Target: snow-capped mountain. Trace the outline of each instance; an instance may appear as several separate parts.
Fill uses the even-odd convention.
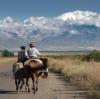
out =
[[[79,10],[72,12],[68,12],[63,14],[56,17],[51,18],[43,17],[36,17],[32,16],[22,22],[21,22],[10,17],[9,16],[0,21],[0,47],[3,48],[17,48],[22,45],[27,45],[31,42],[36,42],[36,46],[40,48],[40,50],[80,50],[89,49],[100,48],[99,41],[100,43],[100,14],[95,12],[87,11],[80,11]]]
[[[98,27],[100,27],[100,14],[96,13],[97,12],[85,11],[81,11],[77,10],[77,11],[65,13],[59,16],[58,15],[58,19],[66,21],[70,23],[71,24],[84,25],[94,25]]]

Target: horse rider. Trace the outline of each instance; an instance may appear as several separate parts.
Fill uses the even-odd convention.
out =
[[[29,44],[30,48],[27,50],[27,54],[29,58],[29,59],[33,59],[39,63],[39,64],[38,68],[42,68],[43,63],[42,60],[39,59],[40,53],[36,47],[31,43]]]
[[[36,47],[35,49],[35,47],[31,42],[29,45],[30,47],[27,52],[28,53],[28,57],[31,59],[38,58],[39,55],[40,57],[40,53]]]
[[[25,46],[21,46],[20,49],[20,51],[18,51],[18,55],[17,62],[13,64],[13,71],[12,69],[13,75],[13,79],[15,75],[15,74],[18,69],[23,68],[24,64],[25,61],[28,60],[26,51],[25,50]]]
[[[28,60],[27,53],[25,50],[25,46],[21,46],[20,49],[21,49],[18,53],[18,58],[17,62],[22,62],[24,64],[25,61]]]

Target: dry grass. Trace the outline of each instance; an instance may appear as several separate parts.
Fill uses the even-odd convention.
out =
[[[74,59],[74,60],[72,59],[67,57],[63,58],[59,59],[61,58],[56,59],[58,58],[51,58],[50,56],[49,61],[49,69],[55,72],[58,72],[64,74],[65,79],[70,82],[72,82],[72,83],[77,85],[81,88],[85,90],[88,90],[94,92],[99,92],[100,95],[99,89],[100,91],[100,63],[98,62],[83,62],[78,59]]]
[[[16,57],[0,57],[0,63],[12,61],[15,61],[16,59]]]

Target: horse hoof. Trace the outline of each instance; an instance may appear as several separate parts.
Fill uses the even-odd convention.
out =
[[[34,90],[33,94],[37,93],[35,92]]]
[[[22,87],[19,88],[22,89]]]
[[[28,93],[30,93],[30,90],[28,90]]]
[[[19,91],[15,92],[18,94],[19,94]]]
[[[33,92],[34,90],[36,89],[32,87]]]
[[[36,91],[38,91],[38,88],[36,88]]]

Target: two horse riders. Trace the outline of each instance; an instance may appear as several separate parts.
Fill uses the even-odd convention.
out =
[[[19,92],[19,88],[20,82],[21,84],[20,88],[22,88],[24,83],[24,78],[26,78],[26,87],[28,88],[28,92],[30,91],[29,88],[28,79],[31,77],[33,83],[33,88],[34,94],[37,89],[35,88],[38,88],[38,77],[41,76],[43,78],[47,78],[48,76],[48,66],[47,62],[48,64],[47,58],[39,58],[40,54],[38,50],[39,49],[36,49],[34,45],[32,43],[29,45],[30,47],[26,52],[25,47],[26,46],[22,46],[20,47],[21,49],[18,53],[18,58],[17,62],[13,65],[13,78],[15,78],[16,90],[18,92]],[[34,87],[35,83],[36,85],[36,87]]]
[[[21,46],[20,48],[22,49],[18,52],[18,58],[17,62],[22,62],[24,66],[24,64],[25,62],[30,59],[34,59],[36,61],[41,65],[42,65],[42,61],[39,59],[40,53],[36,47],[35,49],[35,46],[31,43],[29,44],[30,48],[26,51],[25,50],[25,46]]]

